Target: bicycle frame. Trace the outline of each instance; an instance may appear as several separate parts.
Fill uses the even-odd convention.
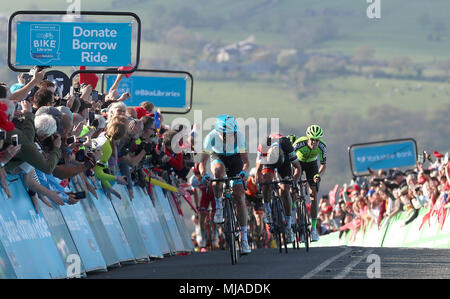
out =
[[[231,195],[232,191],[230,182],[234,180],[242,180],[243,184],[244,182],[241,177],[238,176],[234,177],[209,180],[212,182],[221,182],[225,183],[222,196],[223,200],[224,216],[225,220],[223,226],[226,237],[226,241],[228,244],[230,250],[232,266],[238,263],[238,249],[239,247],[239,255],[242,255],[241,251],[241,247],[240,243],[239,236],[241,230],[239,224],[237,220],[236,213],[232,202]]]
[[[297,220],[294,229],[297,235],[297,242],[303,235],[303,240],[305,244],[306,251],[309,252],[309,246],[311,234],[310,229],[310,220],[307,213],[306,203],[307,191],[306,193],[307,187],[307,180],[300,180],[299,188],[295,190],[298,192],[297,205],[296,214],[297,212]]]
[[[273,222],[271,225],[271,232],[275,234],[280,252],[282,252],[282,245],[281,240],[283,240],[284,245],[286,254],[288,252],[287,248],[286,231],[285,233],[286,225],[286,215],[279,191],[280,187],[279,186],[280,183],[287,184],[292,184],[292,180],[276,180],[274,181],[260,184],[261,186],[268,185],[272,185],[272,197],[270,203],[272,215]]]

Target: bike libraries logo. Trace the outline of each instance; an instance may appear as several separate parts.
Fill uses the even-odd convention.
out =
[[[381,0],[366,0],[369,5],[366,11],[367,17],[370,19],[380,19],[381,17]]]

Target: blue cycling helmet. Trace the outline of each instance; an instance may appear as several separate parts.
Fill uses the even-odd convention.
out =
[[[237,122],[233,116],[223,114],[223,115],[218,116],[216,119],[215,126],[215,130],[219,132],[224,134],[237,132],[238,130],[238,126]]]

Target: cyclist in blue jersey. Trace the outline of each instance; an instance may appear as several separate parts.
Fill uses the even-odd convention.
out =
[[[221,115],[216,118],[215,127],[206,137],[204,141],[202,154],[199,169],[203,182],[211,178],[206,169],[206,165],[209,157],[211,161],[211,171],[215,179],[223,178],[225,174],[229,177],[242,176],[245,182],[248,178],[247,172],[250,166],[245,138],[241,132],[239,132],[237,123],[234,117],[227,115]],[[238,221],[241,227],[241,241],[242,253],[247,254],[251,252],[247,237],[247,214],[248,216],[247,208],[245,203],[244,188],[241,181],[232,181],[233,198],[237,206],[237,215]],[[215,182],[212,183],[215,196],[216,206],[216,212],[214,218],[214,223],[223,223],[223,206],[222,201],[223,183]]]

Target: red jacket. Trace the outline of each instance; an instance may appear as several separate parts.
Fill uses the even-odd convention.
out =
[[[183,167],[183,155],[182,153],[178,153],[178,154],[173,153],[166,148],[165,150],[165,154],[170,157],[170,160],[167,162],[176,170],[181,170]]]

